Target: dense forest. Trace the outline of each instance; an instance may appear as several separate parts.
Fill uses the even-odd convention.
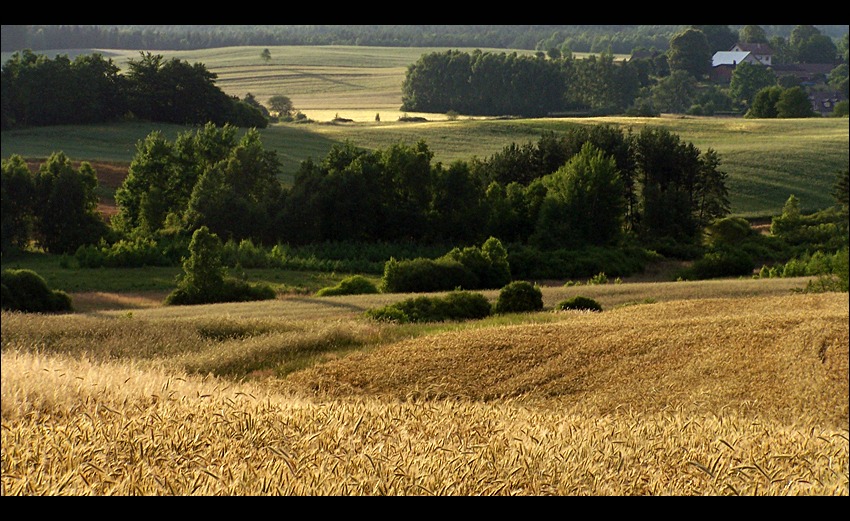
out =
[[[52,59],[27,50],[16,53],[4,64],[0,73],[0,89],[2,93],[2,106],[0,110],[0,126],[3,130],[22,127],[105,122],[128,118],[157,122],[201,125],[210,122],[220,125],[231,124],[242,127],[266,128],[269,112],[252,97],[241,99],[227,95],[215,83],[217,76],[200,63],[194,64],[149,53],[141,53],[138,60],[130,60],[127,74],[122,74],[115,63],[99,54],[82,55],[70,60],[66,54]]]
[[[2,25],[2,52],[20,51],[24,49],[41,50],[98,48],[109,49],[164,50],[183,50],[248,45],[352,45],[375,46],[491,48],[543,50],[554,48],[576,52],[628,54],[639,48],[665,51],[672,36],[687,27],[683,25]],[[762,25],[767,38],[789,38],[794,25]],[[815,25],[824,34],[836,40],[848,31],[846,25]],[[742,26],[731,25],[736,33]]]

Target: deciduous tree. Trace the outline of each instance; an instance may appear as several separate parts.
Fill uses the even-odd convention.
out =
[[[699,81],[707,76],[711,68],[712,53],[706,35],[701,31],[691,28],[678,33],[671,38],[669,48],[667,53],[671,72],[678,70],[686,71]]]

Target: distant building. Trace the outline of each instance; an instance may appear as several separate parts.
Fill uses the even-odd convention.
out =
[[[732,73],[737,65],[741,63],[749,63],[757,65],[763,65],[750,51],[717,51],[712,58],[712,66],[711,77],[712,81],[720,83],[727,83],[731,81]]]
[[[767,66],[772,66],[773,49],[767,44],[763,43],[739,43],[741,42],[735,44],[730,51],[733,52],[749,52],[760,64]]]
[[[776,73],[777,77],[792,76],[798,81],[801,86],[810,86],[826,82],[829,74],[836,66],[832,64],[777,64],[772,67],[773,71]]]
[[[847,99],[842,93],[834,90],[814,89],[809,89],[809,99],[812,104],[812,109],[817,113],[823,116],[827,116],[833,113],[836,104]]]

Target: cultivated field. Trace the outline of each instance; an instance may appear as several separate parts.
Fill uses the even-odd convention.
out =
[[[848,302],[846,293],[801,294],[789,290],[805,283],[799,278],[701,283],[630,284],[545,289],[547,304],[570,292],[592,291],[607,308],[601,313],[552,311],[459,324],[400,326],[368,322],[359,311],[402,295],[282,299],[272,303],[228,304],[169,310],[157,308],[57,316],[2,315],[2,495],[267,495],[848,495]]]

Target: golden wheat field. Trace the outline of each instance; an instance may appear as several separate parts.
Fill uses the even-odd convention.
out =
[[[189,310],[154,308],[49,316],[2,313],[2,495],[396,495],[569,495],[573,496],[658,495],[719,496],[848,495],[848,297],[846,293],[809,293],[736,287],[736,296],[690,288],[688,296],[637,300],[621,294],[624,284],[599,295],[606,309],[601,313],[545,310],[529,317],[415,328],[367,321],[357,310],[363,303],[355,297],[335,297],[326,307],[340,312],[312,319],[282,310],[308,303],[281,299],[269,304],[205,306]]]

